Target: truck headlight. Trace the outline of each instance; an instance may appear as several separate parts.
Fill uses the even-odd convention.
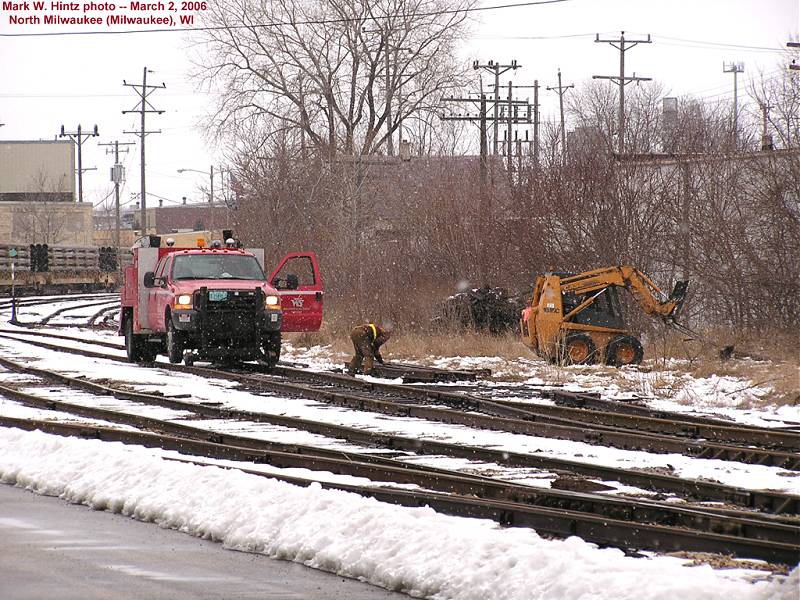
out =
[[[192,309],[192,296],[188,294],[182,294],[177,297],[175,304],[175,309]]]
[[[273,295],[267,295],[265,299],[265,304],[269,307],[275,307],[280,308],[280,300],[279,296]]]

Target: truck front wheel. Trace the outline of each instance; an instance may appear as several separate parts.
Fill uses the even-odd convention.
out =
[[[170,363],[176,364],[182,362],[185,343],[181,332],[177,331],[169,315],[167,321],[166,346],[167,355]]]
[[[270,332],[265,334],[262,343],[263,359],[269,368],[274,367],[280,359],[281,341],[281,332]]]

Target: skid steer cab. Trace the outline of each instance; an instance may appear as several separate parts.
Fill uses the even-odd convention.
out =
[[[318,331],[322,322],[323,286],[315,253],[297,252],[286,255],[268,277],[264,272],[264,249],[244,249],[228,234],[225,241],[212,241],[208,248],[201,236],[194,247],[176,247],[172,239],[146,235],[133,247],[133,263],[124,270],[124,283],[121,293],[120,335],[124,335],[128,359],[133,362],[149,362],[162,353],[173,363],[184,361],[188,366],[198,359],[216,362],[261,361],[271,368],[280,358],[281,332]]]

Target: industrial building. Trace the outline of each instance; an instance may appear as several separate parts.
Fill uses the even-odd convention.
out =
[[[93,246],[92,203],[75,203],[75,146],[70,140],[10,141],[2,140],[0,144],[0,244],[48,244],[52,246]]]

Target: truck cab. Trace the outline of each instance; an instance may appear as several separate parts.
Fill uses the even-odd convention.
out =
[[[133,362],[153,361],[158,353],[166,354],[170,361],[192,363],[195,359],[221,361],[259,360],[272,367],[280,359],[281,331],[317,331],[321,325],[323,288],[316,256],[309,252],[292,253],[283,258],[268,278],[264,270],[263,249],[243,249],[230,237],[224,243],[214,240],[208,248],[201,237],[195,247],[176,247],[171,240],[163,240],[158,236],[146,236],[133,250],[133,264],[125,269],[121,301],[120,334],[125,336],[127,356]]]

